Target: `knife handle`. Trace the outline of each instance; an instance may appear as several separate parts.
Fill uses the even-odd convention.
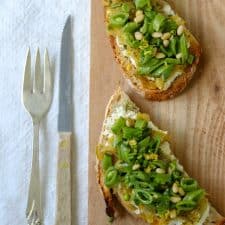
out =
[[[56,221],[55,225],[71,225],[71,165],[71,139],[72,133],[68,132],[63,132],[59,134],[58,157],[57,168],[57,177],[56,198]]]

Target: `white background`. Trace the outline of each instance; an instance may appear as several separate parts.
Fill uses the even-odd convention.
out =
[[[43,194],[44,224],[49,225],[54,224],[55,212],[56,163],[57,141],[58,88],[59,54],[61,34],[66,17],[71,13],[73,20],[73,31],[75,55],[74,60],[74,122],[75,144],[73,162],[74,167],[73,174],[77,184],[73,186],[73,203],[74,225],[83,225],[87,224],[87,164],[88,142],[88,107],[89,65],[89,42],[90,0],[1,0],[0,17],[0,225],[22,225],[26,224],[25,213],[29,181],[30,177],[32,153],[31,149],[32,139],[32,124],[29,116],[21,103],[21,89],[26,50],[29,45],[31,50],[33,56],[36,49],[39,45],[42,55],[46,46],[49,51],[54,79],[54,99],[50,110],[47,116],[41,125],[40,137],[41,173]]]

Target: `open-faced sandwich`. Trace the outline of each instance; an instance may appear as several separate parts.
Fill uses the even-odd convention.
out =
[[[168,99],[173,97],[182,91],[187,85],[193,76],[197,66],[201,52],[200,45],[196,39],[185,26],[185,21],[177,15],[167,1],[163,0],[104,0],[105,18],[110,41],[115,57],[122,68],[124,74],[133,88],[140,94],[149,99],[158,101]]]
[[[115,215],[114,198],[117,198],[126,210],[133,215],[144,220],[150,224],[159,225],[190,225],[213,224],[222,225],[225,221],[223,217],[218,214],[208,201],[205,190],[200,187],[197,181],[189,176],[172,152],[169,145],[167,132],[161,130],[152,123],[149,116],[140,112],[138,108],[129,98],[124,92],[118,89],[111,99],[108,105],[104,122],[96,153],[97,157],[97,165],[98,181],[105,199],[106,205],[106,212],[109,217],[113,219]]]

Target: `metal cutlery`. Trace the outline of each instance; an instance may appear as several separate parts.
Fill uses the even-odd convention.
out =
[[[71,20],[70,15],[67,19],[63,32],[61,45],[60,68],[59,96],[59,105],[58,126],[59,138],[58,153],[57,176],[57,193],[56,218],[55,225],[71,225],[71,146],[72,124],[72,66],[72,41],[71,24]]]
[[[39,50],[37,50],[35,62],[35,71],[33,77],[31,70],[31,57],[30,50],[28,50],[25,67],[23,84],[22,99],[24,105],[27,111],[30,115],[32,119],[33,125],[33,148],[32,167],[27,206],[26,213],[27,221],[29,225],[36,225],[42,224],[42,213],[41,196],[40,183],[39,160],[39,126],[41,121],[48,111],[52,101],[52,82],[50,70],[49,58],[47,50],[45,51],[44,62],[44,72],[41,71],[41,63],[40,54]]]

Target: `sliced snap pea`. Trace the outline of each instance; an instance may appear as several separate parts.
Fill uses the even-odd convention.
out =
[[[180,59],[170,58],[166,58],[165,61],[166,63],[171,64],[177,65],[181,63]]]
[[[136,23],[134,22],[130,22],[128,23],[123,27],[123,31],[125,32],[129,32],[132,33],[136,31],[139,27],[140,26]]]
[[[129,162],[130,162],[129,158],[130,148],[124,144],[121,144],[119,148],[118,149],[118,155],[119,159],[121,159],[123,161],[128,163]]]
[[[137,41],[134,37],[134,35],[128,32],[124,33],[124,35],[125,41],[127,45],[133,48],[138,48],[139,46],[139,41]]]
[[[114,134],[119,134],[121,131],[123,127],[125,127],[126,124],[126,120],[124,118],[120,117],[114,124],[111,129]]]
[[[102,166],[104,171],[105,171],[110,167],[112,166],[112,156],[111,156],[107,154],[105,154],[102,161]]]
[[[164,185],[169,182],[171,181],[171,176],[168,174],[159,174],[155,173],[154,175],[153,184],[157,184]]]
[[[187,41],[185,35],[183,34],[180,39],[179,44],[180,51],[182,54],[182,62],[183,64],[186,63],[187,59],[188,61],[188,52]]]
[[[171,73],[174,68],[174,65],[172,64],[170,65],[164,65],[160,67],[152,73],[155,77],[158,77],[163,76],[164,80],[165,80],[169,77]]]
[[[133,192],[133,197],[134,201],[135,201],[142,204],[147,205],[151,204],[153,200],[153,198],[151,194],[150,192],[149,194],[149,192],[142,189],[134,189]]]
[[[143,8],[149,4],[151,2],[148,0],[135,0],[135,2],[136,8],[140,9]]]
[[[117,163],[116,161],[115,167],[118,171],[128,173],[132,171],[132,166],[130,164],[119,161]]]
[[[171,50],[174,56],[175,55],[177,54],[177,38],[172,38],[172,40],[170,42],[169,47]]]
[[[186,192],[192,191],[197,189],[198,188],[198,184],[197,181],[191,178],[183,178],[181,181],[181,186],[184,190]]]
[[[141,140],[138,144],[138,148],[141,149],[146,149],[149,145],[150,141],[150,137],[146,137],[145,139]]]
[[[166,19],[164,15],[160,14],[158,14],[154,17],[153,24],[153,29],[158,32],[163,24],[165,20]]]
[[[130,195],[126,193],[126,194],[123,195],[124,202],[125,201],[129,201],[130,199]]]
[[[173,55],[172,51],[168,48],[169,49],[164,48],[164,46],[160,45],[160,49],[165,55],[169,57],[173,56]]]
[[[142,130],[138,128],[126,127],[124,127],[123,130],[123,136],[124,138],[129,140],[132,139],[137,139],[141,138],[142,134]]]
[[[123,12],[116,14],[111,16],[110,19],[110,25],[112,28],[117,27],[122,27],[127,21],[129,17],[129,14],[127,13],[121,13]]]
[[[105,177],[105,181],[104,181],[106,186],[110,188],[112,187],[117,183],[118,179],[118,171],[113,167],[109,167],[107,171],[106,172]]]
[[[140,28],[140,30],[143,34],[147,33],[148,29],[148,21],[145,17],[144,22],[143,26]]]
[[[196,202],[197,202],[203,197],[205,192],[204,191],[203,189],[198,189],[198,190],[187,193],[187,194],[184,198],[184,200],[188,200],[191,201],[189,200]]]
[[[135,123],[135,128],[145,129],[147,127],[148,123],[146,120],[141,119],[137,119]]]
[[[195,58],[195,56],[191,54],[189,54],[187,61],[189,65],[190,63],[190,66],[193,62]]]
[[[127,13],[128,13],[132,10],[130,9],[133,9],[134,7],[135,6],[131,3],[126,2],[128,3],[123,3],[121,8],[122,8],[123,11]]]
[[[159,60],[161,61],[157,61],[159,62],[153,65],[150,65],[148,64],[144,66],[141,66],[136,69],[138,69],[138,73],[141,75],[148,75],[154,77],[156,77],[152,74],[151,73],[162,65],[164,64],[163,60]]]
[[[109,6],[112,8],[116,8],[121,7],[122,3],[116,2],[113,3]]]
[[[181,201],[176,204],[176,209],[177,207],[178,211],[188,211],[192,210],[196,207],[196,203],[194,201],[188,200],[183,200]]]

